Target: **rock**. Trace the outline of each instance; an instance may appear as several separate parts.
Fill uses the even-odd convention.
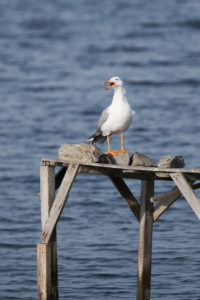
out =
[[[107,155],[109,159],[110,158],[112,164],[121,165],[128,166],[130,162],[130,158],[129,153],[117,153],[115,156],[111,156]]]
[[[113,162],[112,156],[109,156],[109,155],[105,153],[99,157],[99,161],[97,162],[104,164],[112,164]]]
[[[58,151],[58,156],[60,160],[76,161],[86,163],[95,163],[97,162],[107,164],[129,165],[130,159],[129,154],[118,153],[114,156],[111,156],[106,153],[103,153],[99,148],[92,144],[83,143],[77,144],[70,144],[64,143],[66,144],[62,144]]]
[[[64,143],[66,144],[62,144],[58,151],[58,155],[59,159],[63,160],[74,161],[89,163],[93,163],[98,162],[100,157],[104,154],[99,148],[92,144],[83,143],[77,144],[70,144]]]
[[[131,164],[129,165],[134,166],[140,166],[151,167],[155,167],[157,166],[155,162],[156,161],[154,161],[150,158],[147,156],[143,154],[138,152],[134,152],[133,156],[131,158]]]
[[[168,155],[161,157],[158,164],[158,167],[163,168],[183,168],[185,164],[184,163],[184,158],[180,155]]]

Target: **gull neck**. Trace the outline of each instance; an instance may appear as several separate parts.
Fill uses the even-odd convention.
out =
[[[113,97],[112,104],[121,102],[125,102],[126,100],[125,93],[125,89],[124,91],[123,87],[119,86],[120,87],[115,87],[114,89],[114,93]]]

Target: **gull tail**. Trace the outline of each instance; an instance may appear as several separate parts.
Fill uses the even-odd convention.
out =
[[[88,138],[88,142],[92,142],[92,144],[95,143],[101,144],[105,142],[106,138],[106,136],[104,136],[99,132],[97,132]]]

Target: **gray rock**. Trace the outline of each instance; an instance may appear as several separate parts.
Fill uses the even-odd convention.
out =
[[[83,143],[77,144],[70,144],[64,143],[66,144],[62,144],[58,151],[58,155],[59,159],[63,160],[74,161],[89,163],[94,163],[99,161],[99,159],[103,154],[103,153],[99,148],[92,144]]]
[[[129,165],[136,166],[140,166],[151,167],[155,167],[157,166],[155,162],[156,161],[154,161],[150,158],[147,156],[143,154],[138,152],[134,152],[133,156],[131,158],[131,164]]]
[[[112,156],[107,155],[108,157],[109,158],[110,158],[112,164],[120,165],[124,165],[125,166],[129,165],[130,161],[130,158],[129,153],[117,153],[116,155]]]
[[[161,157],[158,164],[158,167],[163,168],[183,168],[185,164],[184,163],[184,158],[180,155],[168,155]]]

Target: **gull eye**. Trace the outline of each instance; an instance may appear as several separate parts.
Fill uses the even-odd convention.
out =
[[[118,80],[118,78],[115,78],[115,80]]]

